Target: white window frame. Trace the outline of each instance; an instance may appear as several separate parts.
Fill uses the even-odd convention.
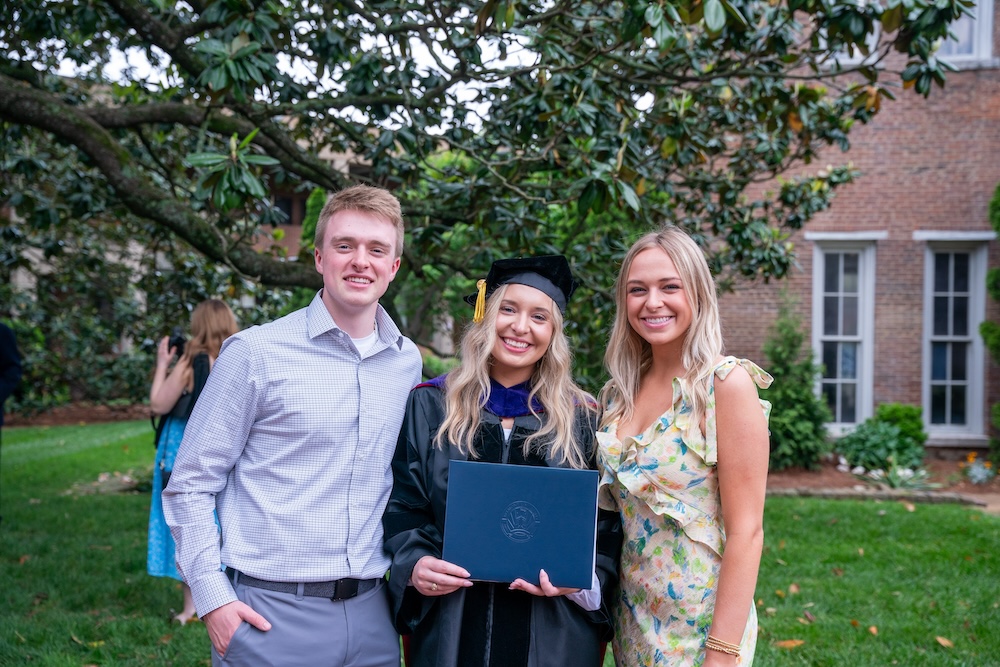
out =
[[[888,238],[888,232],[849,233],[807,233],[805,239],[813,242],[812,307],[812,348],[816,360],[822,364],[824,293],[824,278],[827,253],[855,253],[859,254],[858,317],[858,332],[859,344],[857,365],[858,375],[855,422],[849,423],[834,421],[828,424],[830,434],[837,437],[851,431],[859,424],[873,415],[874,396],[875,296],[875,269],[876,241]],[[822,398],[822,378],[816,386],[816,393]]]
[[[986,277],[988,258],[988,242],[996,239],[995,232],[943,232],[923,231],[914,233],[914,240],[925,242],[925,261],[923,298],[922,371],[921,378],[924,427],[928,435],[928,444],[938,446],[972,447],[986,445],[988,441],[985,408],[985,348],[978,326],[985,320],[986,302]],[[939,252],[966,252],[970,254],[969,299],[970,355],[968,361],[967,423],[963,426],[931,424],[931,340],[933,331],[934,257]]]
[[[970,18],[973,22],[972,39],[972,54],[962,54],[946,55],[939,49],[938,54],[940,58],[960,69],[971,69],[983,67],[995,67],[1000,66],[1000,59],[994,57],[993,46],[994,0],[978,0]]]

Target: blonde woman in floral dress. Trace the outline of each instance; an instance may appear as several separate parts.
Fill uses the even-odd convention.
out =
[[[605,412],[598,438],[602,473],[601,506],[621,512],[625,533],[621,564],[621,595],[616,608],[614,650],[618,666],[649,665],[724,667],[752,664],[757,632],[754,593],[763,541],[763,512],[769,449],[767,420],[770,404],[758,398],[757,389],[769,387],[772,377],[750,361],[724,355],[715,287],[702,251],[684,231],[670,225],[637,241],[627,253],[616,286],[617,313],[605,360],[612,378],[600,394]]]

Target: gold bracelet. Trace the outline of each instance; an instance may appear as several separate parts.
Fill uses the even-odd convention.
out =
[[[730,655],[739,656],[740,654],[740,646],[736,644],[732,644],[719,639],[713,636],[709,635],[704,645],[706,649],[717,651]]]

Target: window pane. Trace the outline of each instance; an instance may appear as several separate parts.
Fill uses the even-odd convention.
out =
[[[955,385],[951,387],[952,396],[951,415],[950,423],[959,426],[966,424],[966,387],[962,385]]]
[[[935,381],[942,381],[947,379],[947,357],[948,347],[946,343],[932,343],[932,358],[931,379]]]
[[[854,423],[856,420],[856,384],[843,384],[841,387],[841,423]]]
[[[823,331],[825,335],[836,335],[840,332],[839,325],[839,297],[824,297],[824,314]]]
[[[857,378],[857,352],[858,344],[845,343],[841,345],[841,369],[840,378],[849,379],[853,379]]]
[[[839,274],[840,276],[840,254],[834,253],[827,253],[825,256],[824,292],[830,293],[839,291],[840,287]]]
[[[946,400],[945,387],[941,385],[933,385],[931,388],[931,424],[942,424],[946,423]]]
[[[843,311],[843,326],[842,335],[858,335],[858,315],[859,301],[857,297],[844,297],[842,305]]]
[[[831,414],[834,415],[834,422],[838,421],[838,417],[836,397],[837,384],[825,383],[822,386],[822,394],[825,399]]]
[[[952,334],[956,336],[967,336],[969,332],[968,319],[968,297],[962,296],[957,296],[953,298],[953,321]]]
[[[824,366],[823,378],[837,378],[837,355],[838,343],[824,342],[822,345],[822,362]]]
[[[934,291],[937,293],[948,292],[950,285],[950,254],[944,253],[936,253],[934,257]]]
[[[949,331],[949,320],[948,297],[942,296],[938,296],[933,298],[933,331],[934,335],[948,335]]]
[[[843,262],[844,266],[844,281],[843,292],[848,293],[857,293],[859,280],[859,255],[856,253],[844,254]]]
[[[954,279],[953,290],[956,292],[968,293],[969,289],[970,257],[969,253],[954,253]]]
[[[954,381],[963,381],[967,380],[967,369],[968,345],[965,343],[960,343],[956,342],[951,344],[951,375],[950,379]]]
[[[962,16],[959,20],[951,24],[949,27],[950,32],[954,35],[954,39],[949,38],[942,43],[938,51],[939,55],[949,56],[950,55],[972,55],[974,43],[974,22],[972,18],[968,16]]]

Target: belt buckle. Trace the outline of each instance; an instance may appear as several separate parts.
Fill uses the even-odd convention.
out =
[[[343,600],[355,597],[358,592],[359,580],[350,578],[345,578],[336,581],[334,585],[334,593],[330,601],[336,601]]]

